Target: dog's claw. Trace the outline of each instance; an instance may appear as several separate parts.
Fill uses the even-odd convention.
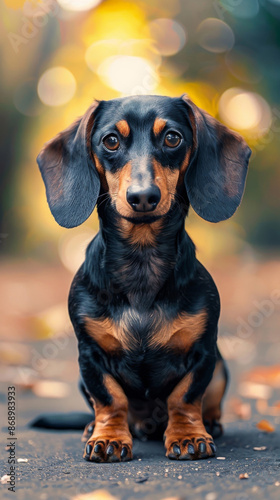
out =
[[[101,443],[100,445],[99,443],[95,445],[94,450],[95,453],[99,453],[100,452],[102,448]]]
[[[203,442],[202,441],[199,445],[199,451],[202,455],[203,454],[206,452],[206,444]]]
[[[188,447],[188,454],[193,455],[195,455],[195,450],[193,445],[191,444],[189,444]]]
[[[86,448],[86,456],[90,457],[92,451],[92,447],[91,445],[87,445]]]
[[[215,444],[214,443],[210,443],[210,446],[212,450],[214,455],[215,455],[217,450]]]
[[[173,444],[173,450],[175,455],[179,456],[181,453],[181,451],[179,445],[175,444],[174,446]]]
[[[114,451],[114,447],[111,443],[108,447],[106,452],[108,456],[109,456],[113,455]]]

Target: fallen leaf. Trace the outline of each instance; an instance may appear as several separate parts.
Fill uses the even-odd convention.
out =
[[[259,430],[270,433],[275,431],[275,429],[272,425],[271,423],[266,420],[262,420],[256,424],[256,426]]]
[[[239,475],[239,479],[248,479],[249,477],[248,473],[243,473]]]

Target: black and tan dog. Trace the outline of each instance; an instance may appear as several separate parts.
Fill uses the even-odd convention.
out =
[[[198,459],[216,455],[213,437],[220,432],[221,403],[226,387],[226,368],[217,348],[217,326],[220,310],[219,295],[210,275],[196,258],[194,245],[185,230],[184,223],[190,205],[205,221],[216,222],[230,218],[240,204],[244,189],[250,150],[242,138],[196,106],[188,97],[137,96],[94,103],[82,118],[45,145],[37,160],[46,186],[48,204],[58,224],[68,228],[80,225],[90,216],[96,204],[100,220],[100,231],[87,248],[85,261],[74,278],[69,297],[69,312],[78,341],[82,389],[95,413],[95,421],[86,428],[87,440],[83,458],[97,462],[125,461],[132,458],[132,434],[164,435],[167,457],[175,459]],[[151,430],[146,424],[152,419],[155,424]]]

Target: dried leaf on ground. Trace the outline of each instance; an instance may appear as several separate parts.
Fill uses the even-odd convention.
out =
[[[270,432],[274,432],[275,430],[274,426],[269,422],[266,420],[262,420],[256,424],[256,426],[259,430],[270,433]]]
[[[249,477],[248,473],[242,473],[239,475],[239,479],[249,479]]]

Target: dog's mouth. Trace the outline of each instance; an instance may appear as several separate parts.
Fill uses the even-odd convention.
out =
[[[164,214],[160,215],[153,215],[149,214],[138,216],[130,216],[132,217],[122,215],[118,212],[121,218],[122,218],[136,225],[139,224],[150,224],[162,218]]]
[[[172,205],[172,201],[168,200],[159,207],[154,210],[141,211],[135,211],[123,200],[119,197],[115,197],[111,196],[111,202],[112,206],[119,217],[135,225],[140,224],[150,224],[159,220],[165,216],[169,211]]]

